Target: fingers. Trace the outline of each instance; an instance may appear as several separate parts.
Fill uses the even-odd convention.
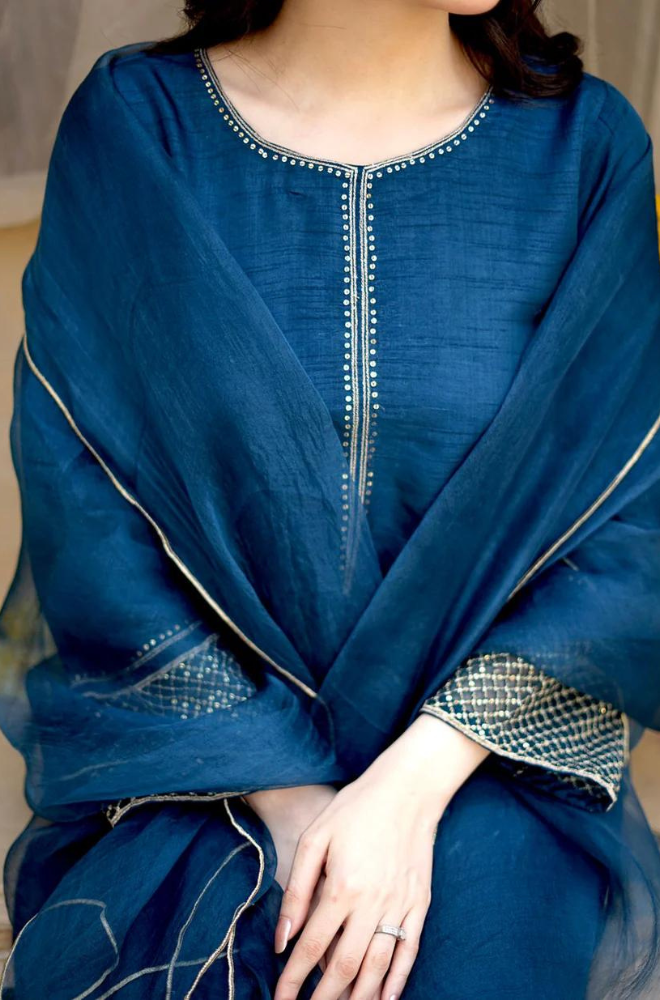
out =
[[[377,918],[375,914],[353,913],[347,921],[322,979],[312,995],[311,1000],[338,1000],[360,973],[365,956],[370,947]],[[379,961],[383,962],[381,976],[376,982],[380,981],[387,970],[392,954],[392,946],[387,943],[382,950],[383,954]],[[362,1000],[370,1000],[370,992],[361,993]],[[350,992],[351,1000],[356,996],[354,985]]]
[[[329,947],[320,964],[322,971],[325,972],[335,952],[341,937],[341,933],[338,933],[334,938]],[[341,994],[337,1000],[350,1000],[350,986],[348,986]],[[380,1000],[377,996],[372,999],[375,1000]]]
[[[362,961],[359,974],[353,986],[351,994],[351,1000],[378,1000],[380,987],[390,968],[396,948],[402,946],[393,935],[381,933],[372,933],[370,940]],[[381,919],[378,923],[399,924],[388,917]]]
[[[325,972],[336,950],[338,944],[341,938],[341,928],[340,930],[333,939],[321,961],[319,964],[322,971]],[[341,994],[338,1000],[350,1000],[350,986],[348,986]],[[374,1000],[379,1000],[378,995],[371,999]]]
[[[320,903],[310,916],[280,976],[273,1000],[297,1000],[301,987],[316,964],[322,967],[323,975],[310,1000],[343,1000],[349,996],[351,1000],[399,1000],[417,956],[421,934],[430,901],[411,907],[403,920],[394,920],[390,915],[405,908],[388,909],[386,918],[377,919],[377,911],[354,910],[346,919],[344,909],[329,897],[322,896]],[[400,924],[406,932],[406,940],[400,941],[392,935],[374,932],[379,923]]]
[[[401,923],[406,932],[407,936],[405,940],[397,942],[392,960],[381,994],[381,1000],[399,1000],[416,959],[419,949],[419,944],[429,904],[413,907]],[[357,993],[356,1000],[362,995]]]
[[[341,934],[339,931],[333,939],[319,963],[321,970],[325,972],[338,944]]]
[[[286,888],[284,892],[275,934],[274,948],[277,953],[284,951],[290,938],[299,931],[308,914],[316,886],[322,874],[327,850],[327,838],[311,828],[304,831],[298,842]]]
[[[321,962],[341,926],[344,911],[322,898],[319,905],[310,916],[281,973],[277,984],[273,1000],[295,1000],[304,981],[312,969]],[[335,952],[328,965],[337,961]],[[323,978],[329,974],[326,970]]]
[[[320,969],[324,972],[327,967],[328,962],[331,957],[335,947],[339,938],[339,934],[336,934],[319,963]],[[321,875],[314,892],[310,909],[311,913],[319,904],[325,882],[325,875]]]
[[[341,933],[336,935],[332,943],[323,957],[321,964],[322,972],[326,972],[337,949],[337,946],[341,940]],[[349,982],[338,996],[337,1000],[350,1000],[351,996],[351,985]],[[370,999],[373,1000],[378,1000],[378,996],[376,995]]]

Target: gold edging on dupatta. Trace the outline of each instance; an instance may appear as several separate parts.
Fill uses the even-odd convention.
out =
[[[235,991],[234,980],[233,947],[237,922],[244,910],[250,906],[261,885],[265,868],[265,858],[263,850],[256,840],[246,831],[234,817],[229,807],[228,800],[225,798],[224,805],[231,823],[257,850],[259,858],[259,871],[255,885],[247,898],[237,908],[226,934],[221,942],[199,971],[190,989],[185,995],[184,1000],[190,1000],[202,977],[221,954],[226,946],[227,950],[228,972],[228,1000],[234,1000]]]
[[[653,439],[660,428],[660,413],[636,450],[614,477],[608,485],[586,510],[572,524],[532,565],[529,569],[520,579],[507,598],[507,602],[516,594],[559,548],[562,544],[576,532],[602,504],[625,477],[641,456]]]
[[[316,698],[316,692],[290,672],[278,664],[266,653],[259,648],[229,617],[194,576],[175,552],[165,534],[154,519],[124,487],[91,444],[80,431],[67,407],[35,363],[30,353],[26,333],[23,338],[23,348],[26,359],[31,370],[53,399],[76,435],[94,457],[119,493],[142,514],[156,532],[167,555],[195,588],[207,603],[224,622],[252,649],[279,672],[300,688],[311,698]]]

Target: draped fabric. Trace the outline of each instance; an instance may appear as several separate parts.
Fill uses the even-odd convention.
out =
[[[496,404],[420,510],[413,476],[397,480],[396,529],[379,534],[325,398],[201,197],[187,149],[173,140],[183,112],[164,85],[165,72],[187,87],[200,84],[192,56],[154,58],[133,45],[100,58],[66,109],[53,155],[39,242],[23,278],[27,334],[17,358],[12,442],[23,502],[24,543],[19,570],[4,609],[0,719],[28,763],[27,796],[36,818],[12,850],[6,874],[17,940],[6,977],[7,997],[149,996],[148,977],[160,977],[170,995],[270,996],[275,956],[259,969],[258,935],[275,911],[273,848],[266,831],[239,799],[248,790],[316,782],[341,784],[359,775],[473,655],[502,651],[522,657],[563,684],[630,716],[635,733],[660,722],[660,417],[660,280],[650,139],[637,114],[617,90],[587,75],[574,96],[526,106],[493,94],[490,128],[451,152],[452,170],[461,155],[484,177],[519,156],[518,199],[537,184],[528,130],[568,155],[565,195],[574,199],[575,227],[554,282]],[[575,859],[575,905],[598,946],[589,983],[592,997],[643,995],[641,981],[660,983],[657,957],[660,857],[626,774],[615,806],[598,815],[501,774],[491,762],[454,804],[453,818],[502,814],[513,844],[535,830],[571,886],[569,858]],[[459,214],[474,204],[482,234],[499,225],[503,194],[464,171],[466,188],[450,189]],[[389,179],[386,165],[344,169],[327,160],[340,185],[358,173],[366,191]],[[602,934],[599,911],[578,903],[578,883],[604,906]],[[277,166],[309,178],[317,164],[302,159]],[[468,259],[456,251],[445,279],[450,288]],[[158,116],[139,81],[153,71]],[[418,438],[404,414],[399,432],[404,443]],[[421,154],[405,161],[410,172],[427,168]],[[536,891],[530,874],[511,894]],[[402,449],[400,461],[415,467],[415,448]],[[76,947],[59,956],[53,942],[65,939]],[[424,996],[420,979],[409,995]]]

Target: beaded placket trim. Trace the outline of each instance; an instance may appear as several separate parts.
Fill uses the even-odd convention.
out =
[[[556,784],[564,783],[611,806],[616,800],[628,754],[628,727],[625,715],[609,704],[563,684],[520,657],[505,652],[478,655],[467,660],[435,694],[424,702],[421,710],[439,716],[494,752],[519,764],[515,774],[535,776],[547,785],[549,776]]]
[[[373,182],[368,171],[355,171],[343,185],[347,189],[342,192],[342,220],[344,251],[344,329],[343,334],[344,425],[342,433],[342,444],[346,452],[349,471],[342,476],[342,541],[341,560],[346,586],[350,583],[358,540],[360,505],[368,509],[373,487],[372,461],[375,452],[376,424],[379,409],[377,371],[377,340],[376,265],[377,259],[374,230]]]
[[[196,65],[209,97],[224,122],[243,143],[261,157],[286,165],[319,171],[340,180],[342,189],[340,201],[343,267],[342,295],[343,325],[341,331],[342,356],[343,410],[342,444],[346,453],[347,467],[341,481],[342,539],[340,557],[345,589],[349,589],[358,549],[361,516],[368,509],[374,486],[374,462],[380,404],[377,367],[377,302],[374,180],[403,171],[409,167],[438,159],[452,152],[480,126],[494,102],[492,87],[488,88],[462,123],[448,134],[408,153],[361,165],[303,155],[292,149],[264,139],[244,118],[225,93],[206,49],[198,48],[194,54]]]

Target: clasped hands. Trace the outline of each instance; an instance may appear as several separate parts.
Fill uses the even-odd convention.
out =
[[[281,953],[297,935],[272,1000],[297,1000],[303,982],[317,964],[324,972],[310,1000],[398,1000],[414,964],[426,915],[430,905],[435,834],[442,815],[453,795],[489,752],[440,718],[423,712],[356,780],[337,791],[330,786],[314,785],[256,792],[244,797],[269,828],[278,856],[276,879],[284,890],[273,946]],[[374,931],[380,923],[404,927],[407,940]]]

